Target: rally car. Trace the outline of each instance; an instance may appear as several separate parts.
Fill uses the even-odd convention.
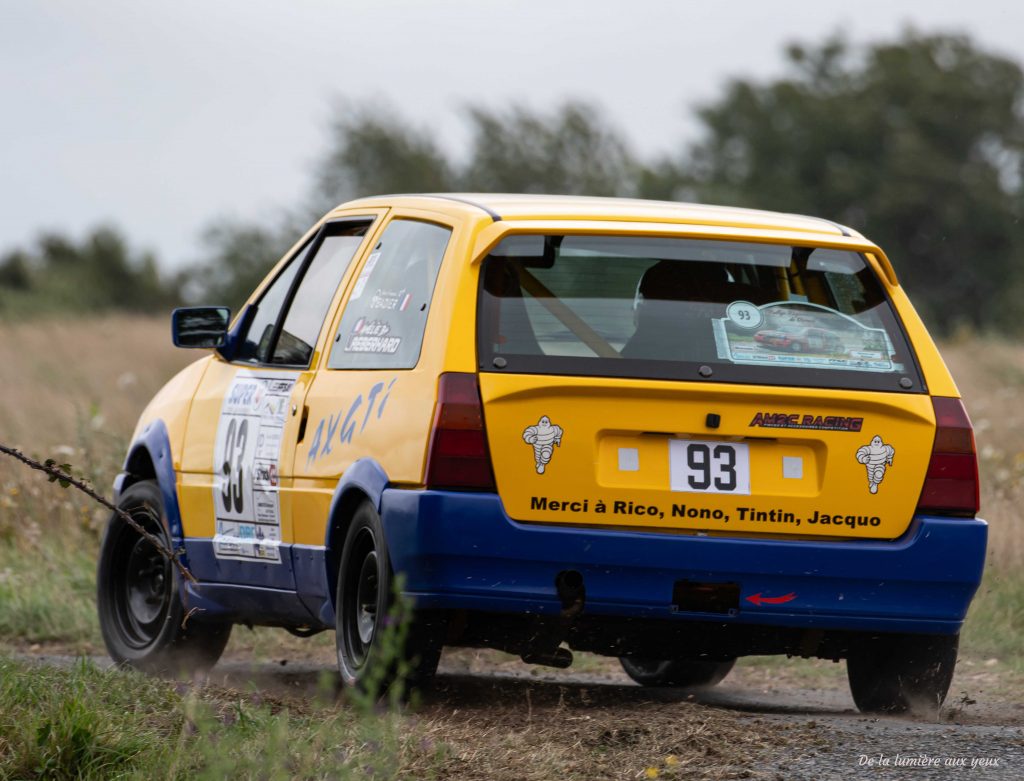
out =
[[[112,659],[152,671],[215,664],[235,623],[279,626],[301,635],[335,629],[341,678],[357,687],[377,668],[396,582],[414,608],[403,648],[417,682],[431,677],[444,645],[498,648],[537,664],[568,666],[574,649],[616,656],[631,677],[644,685],[691,686],[717,683],[742,654],[781,654],[846,660],[853,697],[863,711],[894,711],[943,700],[951,681],[962,622],[982,575],[987,525],[979,519],[977,462],[972,428],[955,385],[884,252],[857,232],[823,219],[730,208],[598,198],[461,194],[373,197],[336,207],[294,245],[233,319],[225,307],[182,308],[173,314],[173,341],[207,353],[161,389],[140,420],[115,489],[120,507],[177,549],[198,583],[188,582],[144,539],[115,515],[100,553],[98,604],[103,634]],[[839,352],[765,351],[754,335],[786,321],[843,335]]]
[[[758,331],[754,336],[755,341],[761,346],[767,349],[787,350],[794,352],[838,352],[842,350],[841,340],[834,334],[823,330],[810,327],[784,326],[777,329]]]

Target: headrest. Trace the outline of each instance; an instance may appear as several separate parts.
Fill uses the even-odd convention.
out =
[[[726,269],[722,264],[708,262],[662,260],[647,270],[642,276],[636,292],[645,300],[668,300],[717,301],[725,294],[730,282]]]

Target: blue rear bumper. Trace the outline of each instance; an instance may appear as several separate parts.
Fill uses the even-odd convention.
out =
[[[495,612],[558,614],[562,606],[554,587],[557,573],[576,569],[585,579],[586,614],[802,628],[933,633],[957,633],[980,581],[985,557],[987,525],[983,520],[916,516],[908,532],[898,541],[799,541],[711,537],[518,523],[507,516],[497,495],[388,489],[382,495],[381,513],[394,567],[405,575],[405,588],[422,607],[457,608]],[[683,580],[707,583],[738,582],[741,596],[738,609],[728,614],[677,611],[672,604],[674,584]],[[753,603],[745,598],[757,594],[769,598],[796,595],[783,604]]]

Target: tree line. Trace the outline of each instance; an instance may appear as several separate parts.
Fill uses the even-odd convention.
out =
[[[517,105],[499,110],[471,107],[465,113],[469,142],[454,156],[430,131],[379,105],[347,106],[336,110],[327,147],[303,203],[267,222],[214,222],[203,233],[204,256],[176,275],[160,274],[152,255],[132,251],[126,238],[112,227],[100,228],[77,243],[56,234],[42,236],[32,247],[0,256],[0,315],[36,311],[159,310],[181,302],[240,303],[310,223],[334,205],[354,197],[393,192],[471,191],[612,195],[725,204],[823,216],[859,229],[886,249],[911,296],[933,329],[947,334],[961,327],[1020,334],[1024,311],[1024,265],[1016,261],[1024,248],[1024,75],[1015,60],[983,49],[964,35],[906,32],[896,40],[855,47],[839,36],[815,46],[787,46],[785,74],[776,80],[733,78],[716,99],[696,110],[700,133],[668,154],[638,155],[624,134],[594,105],[571,101],[541,113]]]

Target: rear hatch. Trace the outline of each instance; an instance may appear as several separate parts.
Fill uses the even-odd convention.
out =
[[[867,261],[857,253],[824,248],[684,239],[601,236],[518,236],[504,240],[484,262],[478,323],[481,393],[497,488],[508,515],[520,521],[728,534],[892,539],[901,535],[911,521],[928,468],[935,431],[935,415],[909,345],[884,288]]]

